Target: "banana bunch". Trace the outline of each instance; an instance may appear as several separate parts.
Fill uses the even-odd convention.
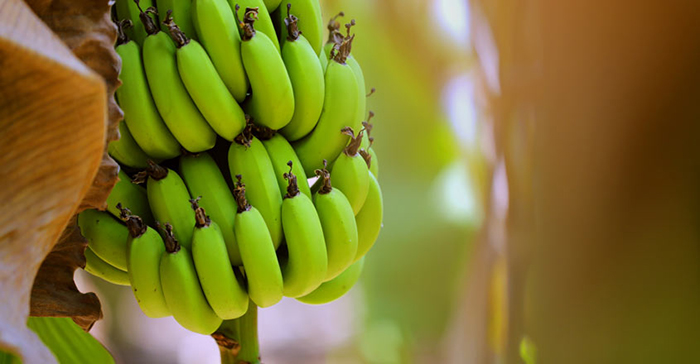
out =
[[[244,316],[250,304],[268,308],[287,296],[309,304],[324,304],[343,296],[359,280],[365,256],[379,236],[383,215],[383,204],[371,134],[373,112],[367,118],[365,81],[360,66],[351,54],[354,20],[347,24],[345,34],[340,33],[339,15],[330,20],[328,41],[323,45],[323,26],[319,0],[187,0],[117,0],[113,12],[119,35],[116,50],[122,59],[121,85],[116,96],[125,116],[120,128],[121,139],[108,145],[108,153],[120,163],[119,180],[107,201],[106,211],[89,210],[81,213],[77,222],[88,242],[85,270],[114,284],[130,286],[143,312],[150,317],[173,316],[183,327],[201,334],[212,334],[224,321]]]

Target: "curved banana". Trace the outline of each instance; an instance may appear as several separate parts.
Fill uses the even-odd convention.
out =
[[[123,165],[134,168],[145,168],[147,165],[147,159],[154,159],[147,155],[137,144],[127,127],[126,122],[123,121],[119,123],[119,131],[120,137],[118,140],[110,142],[108,146],[108,153],[118,162]]]
[[[241,40],[232,11],[228,4],[222,0],[192,0],[194,25],[199,35],[200,42],[206,50],[220,77],[230,92],[238,102],[243,102],[247,95],[249,84],[241,56]]]
[[[134,0],[117,0],[115,4],[117,18],[120,20],[130,20],[134,24],[132,28],[125,30],[128,37],[134,40],[140,45],[142,45],[147,35],[144,26],[139,20],[140,11],[139,6]],[[141,0],[139,4],[146,8],[153,6],[153,0]]]
[[[185,247],[180,245],[173,234],[173,227],[166,223],[165,228],[165,244],[166,248],[161,258],[160,265],[160,276],[164,297],[170,311],[177,322],[186,329],[204,335],[210,335],[220,326],[223,321],[213,310],[207,301],[202,289],[190,251]]]
[[[161,32],[151,18],[143,14],[141,18],[149,35],[143,43],[143,61],[147,78],[155,104],[163,120],[177,141],[187,150],[194,153],[210,149],[215,145],[216,135],[200,112],[188,93],[180,77],[176,60],[176,49],[175,45],[166,32]],[[149,8],[145,12],[154,12],[153,8]]]
[[[294,113],[295,101],[291,82],[281,55],[273,50],[276,45],[264,32],[256,32],[253,25],[258,15],[257,9],[247,8],[242,23],[238,18],[238,5],[236,5],[236,17],[241,34],[241,54],[244,66],[250,82],[252,94],[245,106],[246,111],[255,119],[256,123],[275,130],[280,129],[289,123]]]
[[[276,250],[281,243],[283,238],[281,222],[281,216],[282,195],[279,188],[272,163],[265,148],[261,142],[250,133],[250,126],[245,132],[238,136],[231,145],[228,154],[229,169],[233,180],[239,175],[245,176],[248,187],[246,195],[248,200],[260,213],[264,219]]]
[[[361,120],[356,120],[355,115],[358,105],[358,85],[352,69],[345,63],[350,41],[345,40],[330,62],[325,74],[325,99],[322,113],[315,129],[307,136],[293,144],[307,175],[311,174],[315,169],[322,168],[323,160],[334,161],[348,143],[349,137],[341,132],[341,128],[348,127],[358,130]]]
[[[366,255],[377,239],[382,226],[383,216],[383,199],[379,183],[374,175],[370,173],[370,183],[368,195],[364,205],[360,211],[355,217],[358,234],[358,246],[357,253],[355,257],[355,262]]]
[[[241,266],[242,262],[235,235],[233,230],[237,207],[236,203],[224,177],[213,158],[207,152],[196,155],[185,155],[180,158],[180,172],[186,184],[191,196],[196,197],[201,196],[199,203],[210,215],[212,219],[219,227],[223,235],[230,263],[235,266]]]
[[[203,208],[199,207],[197,200],[191,200],[192,206],[195,211],[196,221],[193,234],[192,249],[192,255],[198,278],[207,301],[218,317],[228,320],[237,318],[245,314],[248,308],[249,298],[247,293],[237,280],[228,258],[227,249],[222,233],[218,225],[210,220]]]
[[[291,5],[294,13],[299,20],[298,29],[304,36],[312,47],[317,58],[320,54],[323,46],[323,27],[322,12],[319,0],[283,0],[278,13],[278,20],[280,25],[284,24],[285,15],[284,8]],[[284,44],[289,41],[288,37],[289,33],[286,27],[281,26],[281,37],[282,49],[284,48]]]
[[[238,242],[248,284],[248,292],[252,301],[260,307],[269,307],[280,301],[283,296],[283,280],[275,250],[276,249],[268,232],[263,217],[257,209],[249,204],[246,199],[246,189],[239,174],[234,192],[234,196],[238,204],[238,212],[235,222],[234,229]]]
[[[364,265],[364,259],[361,259],[353,264],[343,272],[335,278],[322,284],[321,286],[306,296],[295,298],[304,303],[316,305],[328,303],[333,301],[345,295],[355,284],[358,280],[362,272]]]
[[[180,244],[190,249],[193,231],[192,228],[195,224],[195,217],[189,203],[191,197],[185,184],[179,175],[174,171],[160,166],[150,161],[148,168],[144,171],[137,174],[134,179],[134,183],[142,183],[147,181],[147,191],[148,201],[155,220],[162,223],[171,223],[175,229],[176,237]]]
[[[122,223],[113,217],[109,213],[96,210],[85,210],[78,215],[78,224],[82,234],[88,241],[88,245],[96,255],[109,264],[123,271],[127,271],[127,244],[128,230]]]
[[[190,0],[157,0],[157,9],[159,14],[165,14],[169,11],[172,11],[173,20],[177,23],[182,31],[191,39],[199,40],[202,37],[196,29],[193,11],[194,1]],[[169,31],[166,25],[161,23],[161,30],[166,33]]]
[[[355,137],[353,130],[349,128],[344,128],[342,132],[351,137],[350,142],[340,155],[335,161],[331,171],[334,187],[342,191],[350,203],[355,215],[361,210],[367,196],[369,188],[369,172],[367,162],[358,152],[363,135],[363,130]]]
[[[307,294],[319,287],[326,277],[328,262],[323,230],[320,220],[313,203],[309,197],[300,193],[297,183],[297,178],[292,171],[292,162],[289,162],[290,172],[283,175],[290,182],[282,206],[282,224],[289,256],[286,265],[282,267],[282,272],[284,287],[283,292],[286,297],[299,297]]]
[[[320,181],[320,189],[314,196],[314,202],[323,230],[328,256],[328,266],[325,280],[333,279],[340,274],[352,264],[356,255],[358,246],[358,233],[352,208],[349,202],[340,190],[331,187],[330,173],[325,169],[315,171]]]
[[[107,211],[111,213],[115,218],[120,218],[121,214],[121,210],[116,206],[120,205],[129,209],[137,216],[141,217],[147,225],[152,225],[154,221],[148,202],[146,190],[141,186],[134,184],[126,173],[120,169],[118,176],[118,181],[110,193],[106,200],[107,206]]]
[[[217,72],[215,67],[203,47],[196,41],[188,39],[180,30],[170,17],[166,17],[164,23],[168,26],[171,37],[175,42],[178,49],[176,53],[178,70],[181,78],[187,90],[195,103],[209,124],[217,134],[229,141],[241,132],[245,126],[245,116],[243,111],[229,91]]]
[[[279,40],[278,42],[277,33],[275,27],[268,11],[259,11],[256,27],[256,30],[265,34],[272,41],[276,48],[278,53],[280,53]],[[266,6],[264,0],[227,0],[232,11],[237,18],[239,12],[236,10],[236,6],[243,9],[251,8],[266,9]]]
[[[122,83],[121,87],[117,88],[116,93],[120,106],[124,113],[124,120],[127,124],[132,135],[137,143],[145,153],[156,158],[167,159],[172,158],[180,154],[180,145],[169,130],[158,112],[151,95],[142,63],[140,46],[135,42],[127,40],[124,34],[121,30],[116,51],[123,61],[119,79]]]
[[[294,113],[290,122],[279,131],[288,141],[294,141],[302,138],[311,132],[317,123],[323,107],[325,90],[324,73],[317,54],[307,40],[300,32],[297,26],[298,19],[293,15],[289,15],[290,4],[287,8],[288,15],[284,20],[286,27],[281,27],[287,30],[286,42],[282,45],[282,58],[287,68],[294,94]],[[312,2],[318,1],[306,0]]]
[[[103,260],[98,256],[88,247],[87,247],[84,253],[86,260],[86,264],[84,270],[92,275],[114,284],[124,286],[129,286],[130,284],[127,272],[121,270],[111,265]]]
[[[291,161],[293,163],[292,172],[300,179],[299,187],[300,191],[311,199],[312,195],[307,181],[307,177],[301,164],[294,150],[287,140],[279,134],[276,134],[269,139],[261,141],[265,148],[271,161],[281,194],[285,194],[287,190],[287,182],[284,176],[286,172],[287,163]]]
[[[171,314],[165,299],[162,287],[159,267],[161,258],[165,250],[164,242],[158,232],[150,228],[137,216],[132,215],[128,209],[123,209],[122,217],[126,221],[129,231],[128,244],[129,248],[128,255],[128,276],[135,297],[141,309],[147,317],[156,318],[170,316]]]

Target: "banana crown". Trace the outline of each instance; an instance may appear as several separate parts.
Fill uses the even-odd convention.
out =
[[[159,32],[160,30],[156,25],[152,18],[148,15],[149,13],[154,15],[157,17],[158,15],[157,10],[152,6],[148,8],[144,11],[140,6],[140,0],[134,0],[134,1],[140,12],[139,17],[140,20],[143,24],[147,34],[149,35],[153,35]]]
[[[327,194],[332,191],[332,187],[331,182],[330,173],[327,169],[327,160],[323,159],[324,169],[315,169],[315,173],[322,181],[322,185],[318,192],[320,194]]]
[[[287,17],[283,20],[288,30],[287,40],[292,41],[292,42],[297,40],[301,34],[301,32],[298,27],[298,18],[290,13],[291,7],[292,7],[291,3],[287,3]]]
[[[298,187],[297,178],[292,172],[293,163],[290,159],[287,164],[290,169],[288,173],[284,173],[283,177],[288,180],[287,194],[284,197],[285,199],[294,197],[300,194],[300,191]]]
[[[204,209],[197,204],[201,200],[202,196],[200,196],[195,199],[190,199],[191,206],[195,213],[195,218],[196,222],[195,227],[198,228],[202,228],[210,226],[211,222],[210,217],[206,213]]]
[[[129,233],[132,238],[137,238],[145,234],[147,230],[147,226],[139,216],[133,215],[129,209],[123,207],[121,203],[118,203],[116,206],[120,213],[120,218],[126,223]]]
[[[129,28],[133,27],[133,23],[128,19],[122,19],[124,20],[114,21],[114,22],[117,28],[117,34],[118,34],[116,46],[117,44],[117,46],[128,43],[130,40],[126,34],[125,31],[128,27]]]
[[[166,251],[171,254],[180,251],[181,246],[173,234],[173,227],[170,223],[166,222],[164,227],[158,222],[156,222],[156,227],[161,230],[163,234]]]
[[[248,202],[245,196],[245,184],[242,183],[242,177],[239,173],[236,177],[237,181],[235,184],[233,194],[238,206],[238,213],[243,213],[241,212],[249,211],[252,207]]]
[[[238,4],[236,4],[234,14],[236,22],[240,28],[241,32],[241,41],[248,41],[254,37],[256,33],[253,23],[258,19],[258,7],[247,7],[244,12],[243,21],[240,20],[238,14],[240,7]]]
[[[190,40],[179,27],[174,21],[172,17],[172,10],[168,10],[165,18],[162,23],[168,28],[170,36],[176,44],[177,48],[180,48],[188,44]]]

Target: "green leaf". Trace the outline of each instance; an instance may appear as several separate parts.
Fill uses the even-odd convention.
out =
[[[102,344],[91,335],[83,330],[69,318],[45,317],[29,317],[28,322],[28,327],[36,333],[47,347],[53,352],[59,363],[68,363],[73,364],[86,363],[111,364],[115,362],[111,355]]]

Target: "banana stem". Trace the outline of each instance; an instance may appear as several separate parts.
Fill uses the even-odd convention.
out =
[[[240,351],[240,335],[239,320],[225,320],[220,327],[212,336],[216,341],[220,350],[221,364],[238,364],[237,358]]]
[[[259,350],[257,323],[257,307],[251,299],[249,307],[245,315],[238,319],[240,327],[240,343],[241,347],[237,359],[237,364],[261,364]]]

